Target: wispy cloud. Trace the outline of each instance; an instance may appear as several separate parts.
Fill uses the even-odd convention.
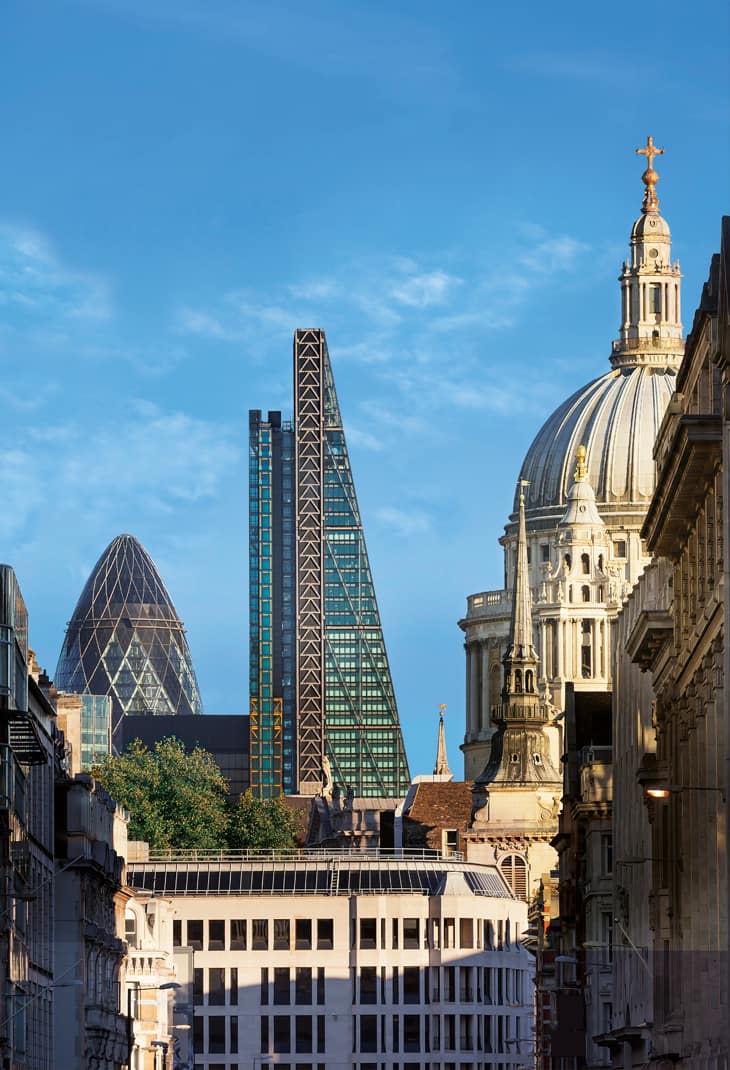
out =
[[[417,534],[421,534],[429,530],[431,526],[431,518],[421,509],[403,509],[392,506],[379,507],[376,513],[379,522],[397,536],[407,538]]]
[[[347,435],[347,439],[349,443],[367,451],[374,452],[381,452],[386,448],[383,439],[369,431],[360,428],[348,421]]]
[[[416,273],[411,274],[401,283],[394,286],[391,291],[391,295],[396,302],[417,309],[423,309],[435,304],[439,305],[445,303],[451,290],[462,283],[461,279],[441,270],[436,270],[420,274]]]
[[[105,280],[93,274],[77,270],[63,263],[56,253],[47,237],[34,229],[6,222],[0,224],[0,305],[14,309],[16,313],[37,319],[62,317],[67,320],[102,321],[111,317],[111,306],[108,285]]]
[[[437,414],[446,408],[505,415],[518,404],[523,411],[545,405],[545,378],[525,381],[524,364],[490,364],[489,354],[495,352],[495,338],[519,324],[531,294],[541,290],[548,292],[575,280],[590,247],[567,234],[552,234],[539,224],[516,223],[517,243],[501,256],[499,268],[482,271],[479,266],[444,256],[441,263],[425,263],[413,257],[391,257],[380,262],[336,264],[332,274],[294,280],[269,293],[231,290],[209,308],[183,308],[178,311],[175,330],[225,344],[256,338],[258,345],[251,348],[253,359],[261,359],[297,326],[326,324],[332,339],[341,325],[344,342],[333,349],[333,357],[340,365],[359,363],[369,372],[359,380],[368,392],[360,407],[369,424],[348,421],[348,434],[352,444],[375,453],[390,446],[395,437],[409,432],[440,434]],[[353,321],[363,325],[359,339],[351,342]]]
[[[120,420],[82,426],[75,421],[31,424],[24,433],[32,447],[28,452],[19,449],[2,456],[4,492],[14,505],[2,511],[0,533],[21,532],[25,526],[32,528],[36,515],[45,502],[55,501],[59,512],[75,513],[81,510],[89,523],[104,517],[117,517],[121,525],[143,514],[169,513],[215,497],[238,465],[240,457],[240,430],[197,418],[178,410],[167,410],[144,398],[127,403]]]

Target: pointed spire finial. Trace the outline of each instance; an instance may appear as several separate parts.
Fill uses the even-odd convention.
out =
[[[532,635],[531,604],[529,582],[524,487],[529,485],[528,481],[520,479],[518,533],[512,606],[510,637],[508,648],[508,657],[533,656]]]
[[[439,724],[438,741],[436,761],[433,772],[434,776],[445,776],[454,777],[449,767],[448,762],[446,748],[444,722],[444,712],[446,708],[446,704],[439,704]]]
[[[655,147],[652,136],[648,136],[646,147],[636,148],[636,153],[645,156],[647,160],[647,167],[641,177],[646,187],[642,208],[642,213],[659,212],[659,201],[656,195],[655,187],[660,175],[653,168],[653,160],[655,156],[664,154],[665,149]]]
[[[585,482],[588,476],[588,470],[586,461],[587,453],[586,446],[582,444],[578,446],[576,453],[576,468],[574,474],[574,482]]]

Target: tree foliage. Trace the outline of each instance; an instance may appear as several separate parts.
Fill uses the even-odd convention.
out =
[[[229,826],[229,847],[238,849],[269,848],[285,849],[293,847],[299,827],[299,817],[280,797],[261,801],[249,791],[240,797],[238,804],[231,807]]]
[[[280,799],[260,800],[248,792],[235,805],[227,801],[227,784],[211,754],[198,746],[188,753],[183,743],[172,736],[157,742],[152,750],[138,739],[132,742],[120,756],[109,756],[91,771],[93,775],[117,801],[130,811],[129,839],[146,841],[155,849],[289,848],[293,846],[298,828],[298,816]]]

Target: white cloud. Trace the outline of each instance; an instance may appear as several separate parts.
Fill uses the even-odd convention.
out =
[[[461,284],[463,280],[439,270],[418,274],[414,274],[391,288],[391,296],[398,302],[413,308],[423,309],[432,305],[445,303],[451,290]]]
[[[111,308],[107,282],[91,273],[76,270],[63,263],[54,251],[48,238],[41,232],[4,221],[0,226],[0,305],[16,310],[18,314],[31,314],[37,317],[61,317],[68,320],[103,321],[111,316]]]
[[[361,429],[354,425],[348,422],[346,433],[346,438],[348,443],[372,452],[380,452],[384,450],[385,446],[382,438],[366,430]]]
[[[391,506],[385,506],[379,508],[376,512],[377,517],[381,524],[389,529],[395,535],[406,538],[429,531],[431,525],[430,516],[421,510],[415,509],[406,510]]]

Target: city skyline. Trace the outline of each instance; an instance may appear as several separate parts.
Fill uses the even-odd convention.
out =
[[[322,325],[330,346],[408,754],[414,772],[431,767],[439,703],[445,701],[452,756],[464,725],[463,651],[457,624],[468,592],[501,586],[499,536],[511,506],[519,461],[548,412],[573,388],[605,371],[620,312],[616,283],[627,227],[640,209],[642,161],[633,154],[650,132],[664,148],[659,193],[683,269],[685,316],[696,307],[709,256],[717,249],[727,161],[724,102],[713,86],[713,70],[724,69],[727,34],[704,35],[716,5],[648,7],[665,77],[656,98],[627,49],[628,5],[616,9],[595,45],[596,24],[538,16],[509,52],[510,15],[500,12],[494,34],[487,17],[471,8],[460,26],[444,25],[433,6],[403,5],[393,26],[378,10],[355,7],[339,21],[331,5],[318,5],[298,55],[293,43],[303,29],[292,8],[276,7],[284,27],[260,14],[244,28],[231,6],[99,4],[70,4],[58,22],[48,4],[44,26],[19,4],[11,7],[13,110],[6,132],[11,167],[2,178],[3,409],[16,444],[0,556],[15,566],[32,613],[34,649],[50,672],[81,585],[105,545],[128,529],[150,550],[184,621],[207,712],[246,710],[246,412],[263,398],[288,414],[289,338],[296,326]],[[30,86],[21,66],[30,44],[41,54]],[[317,42],[328,54],[319,65],[303,53]],[[63,64],[64,44],[78,64],[74,75]]]

